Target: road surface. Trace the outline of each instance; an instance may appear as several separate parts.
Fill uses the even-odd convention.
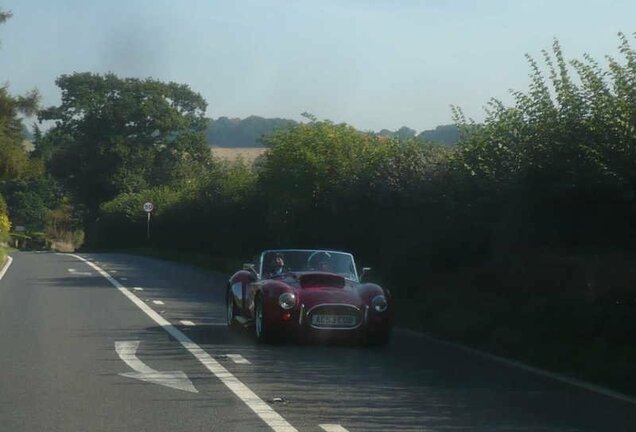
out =
[[[115,254],[79,254],[86,262],[68,254],[14,252],[13,262],[0,283],[0,431],[166,431],[454,431],[636,431],[636,404],[525,371],[399,330],[389,347],[382,349],[321,345],[258,346],[249,332],[229,332],[224,323],[224,276],[185,265],[140,257]]]

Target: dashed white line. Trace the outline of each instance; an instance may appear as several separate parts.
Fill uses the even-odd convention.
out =
[[[234,363],[239,364],[251,364],[251,362],[243,357],[242,355],[238,354],[226,354],[228,358],[230,358]]]
[[[338,424],[321,424],[318,426],[324,430],[324,431],[329,432],[348,432],[348,430]]]
[[[93,275],[89,272],[82,272],[75,270],[77,269],[69,268],[68,270],[71,274],[81,276],[90,276]]]
[[[141,287],[133,287],[133,290],[136,291],[142,291],[145,290]]]
[[[160,300],[153,300],[152,302],[157,305],[164,305],[164,302]]]
[[[204,350],[159,314],[147,305],[119,282],[98,266],[75,254],[69,254],[90,266],[106,279],[131,301],[175,339],[239,398],[260,418],[271,428],[276,432],[298,432],[295,428],[277,412]]]
[[[129,279],[125,277],[121,277],[119,278],[123,281],[127,281]]]
[[[189,320],[181,320],[180,323],[185,326],[195,326],[195,323]]]

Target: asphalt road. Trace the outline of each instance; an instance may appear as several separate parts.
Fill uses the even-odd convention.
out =
[[[534,431],[636,431],[636,404],[547,378],[405,332],[397,332],[390,346],[382,349],[326,345],[259,346],[247,331],[230,333],[224,324],[224,276],[188,266],[134,256],[107,254],[80,254],[97,268],[72,256],[49,253],[15,253],[13,263],[0,283],[0,431],[268,431]]]

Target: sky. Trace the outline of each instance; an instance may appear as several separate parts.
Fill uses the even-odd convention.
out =
[[[84,0],[0,0],[0,8],[12,11],[14,16],[0,27],[0,83],[8,83],[12,94],[21,94],[35,87],[41,92],[44,106],[59,104],[60,93],[54,82],[57,76],[77,72],[114,73],[122,77],[152,78],[188,84],[208,101],[208,117],[246,117],[250,115],[299,119],[304,111],[323,119],[348,123],[362,130],[397,129],[404,125],[419,131],[452,122],[451,104],[462,108],[466,115],[480,122],[484,117],[484,107],[492,97],[511,102],[510,91],[527,89],[529,68],[524,53],[540,60],[542,49],[549,49],[557,37],[567,58],[581,58],[585,52],[604,64],[604,55],[618,56],[618,31],[632,35],[636,30],[636,3],[632,0],[577,1],[511,0],[474,1],[464,0],[225,0],[125,0],[96,1]]]

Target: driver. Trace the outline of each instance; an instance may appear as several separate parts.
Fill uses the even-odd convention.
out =
[[[283,255],[279,253],[277,253],[274,257],[271,267],[271,275],[273,276],[277,275],[281,275],[287,271],[285,264]]]

